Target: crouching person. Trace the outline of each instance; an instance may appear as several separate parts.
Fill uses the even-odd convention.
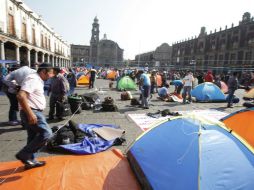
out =
[[[158,92],[159,98],[164,101],[167,101],[170,96],[169,95],[169,89],[168,91],[169,85],[167,84],[165,84],[165,86],[159,89]]]
[[[48,79],[53,76],[53,71],[52,67],[48,64],[43,63],[39,67],[37,72],[28,75],[24,80],[21,85],[21,89],[17,95],[17,98],[21,107],[21,120],[23,121],[27,131],[28,137],[26,146],[19,151],[16,155],[16,158],[22,162],[25,166],[25,169],[29,169],[46,165],[45,161],[36,161],[35,156],[36,152],[40,150],[46,143],[48,139],[52,136],[52,132],[47,123],[43,113],[42,113],[46,106],[46,100],[44,94],[44,82]]]

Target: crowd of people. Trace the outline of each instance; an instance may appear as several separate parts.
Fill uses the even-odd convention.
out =
[[[232,102],[235,91],[240,87],[244,88],[254,84],[254,72],[239,73],[235,72],[226,74],[214,75],[211,70],[206,73],[200,72],[183,71],[179,72],[173,71],[160,71],[144,69],[140,70],[136,69],[95,69],[94,67],[89,69],[85,68],[54,68],[49,64],[44,63],[40,65],[37,70],[29,67],[25,62],[21,62],[19,66],[11,69],[7,67],[1,66],[0,75],[0,87],[6,94],[10,102],[9,117],[9,125],[21,125],[28,133],[27,145],[15,155],[25,166],[28,169],[45,165],[45,162],[35,160],[36,153],[47,141],[52,136],[52,132],[46,121],[57,119],[62,120],[63,118],[56,108],[58,103],[65,102],[68,96],[72,95],[75,91],[79,77],[83,75],[89,75],[89,84],[88,88],[91,89],[95,87],[95,82],[96,78],[106,78],[110,72],[114,72],[112,76],[111,80],[119,81],[123,76],[129,76],[134,82],[138,84],[140,92],[140,106],[144,109],[149,109],[149,99],[152,98],[152,94],[158,93],[158,96],[163,99],[167,99],[170,93],[169,88],[172,84],[174,87],[174,95],[182,96],[183,104],[192,103],[191,90],[196,86],[204,82],[211,82],[221,88],[220,81],[224,81],[228,86],[228,90],[227,107],[232,107]],[[46,106],[45,91],[50,96],[49,101],[49,111],[47,120],[42,113]],[[21,120],[18,120],[18,113],[19,111]]]

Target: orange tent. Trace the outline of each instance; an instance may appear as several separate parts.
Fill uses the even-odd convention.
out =
[[[246,142],[254,148],[254,109],[252,108],[248,109],[245,109],[234,113],[221,120],[231,131],[232,129],[232,133],[237,135],[238,136],[239,136]]]
[[[139,185],[129,165],[127,160],[119,150],[113,149],[113,150],[91,155],[87,155],[79,156],[75,155],[67,156],[57,156],[42,158],[39,159],[47,161],[45,166],[28,170],[24,170],[22,164],[18,161],[0,163],[1,183],[1,189],[8,190],[50,190],[92,190],[102,189],[117,190],[136,190],[140,189]]]
[[[107,79],[114,79],[115,80],[117,72],[116,74],[116,71],[112,71],[107,74]]]
[[[77,83],[79,85],[89,85],[89,76],[82,75],[78,80]]]

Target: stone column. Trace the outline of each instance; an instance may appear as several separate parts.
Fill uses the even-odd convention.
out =
[[[19,48],[20,50],[19,46],[16,46],[16,59],[19,63],[20,59],[20,51]]]
[[[27,49],[27,56],[28,66],[31,67],[31,62],[30,49]]]
[[[1,59],[4,60],[5,60],[5,55],[4,42],[0,42],[0,47],[1,45],[0,49],[1,53]]]

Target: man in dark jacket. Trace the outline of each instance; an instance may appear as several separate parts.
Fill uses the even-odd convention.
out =
[[[236,91],[238,88],[238,73],[236,72],[234,72],[232,76],[228,79],[228,92],[227,103],[228,101],[227,107],[229,108],[231,107],[232,109],[233,105],[232,107],[232,103],[234,96],[235,89]]]

